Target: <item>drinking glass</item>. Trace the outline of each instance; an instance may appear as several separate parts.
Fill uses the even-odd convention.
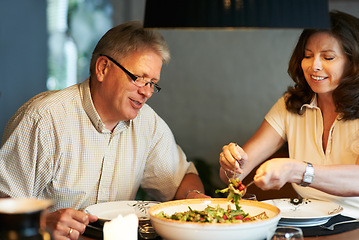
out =
[[[155,231],[151,224],[150,219],[139,219],[139,226],[138,231],[141,238],[142,239],[154,239],[158,237],[158,235]]]
[[[257,201],[256,195],[255,194],[247,193],[243,196],[242,195],[242,199],[249,200]]]
[[[139,202],[139,203],[135,209],[136,212],[139,217],[139,225],[138,229],[139,235],[142,239],[154,239],[158,237],[158,235],[155,230],[152,226],[150,221],[150,217],[148,212],[149,208],[155,204],[159,203],[161,202],[150,201],[146,201],[144,202]]]
[[[277,228],[273,229],[268,233],[267,240],[303,240],[303,233],[301,229],[296,227],[284,226],[278,226]]]

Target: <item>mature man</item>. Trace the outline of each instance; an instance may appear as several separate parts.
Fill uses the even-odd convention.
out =
[[[152,30],[144,29],[140,22],[129,22],[110,29],[98,43],[92,55],[89,78],[81,83],[59,91],[50,91],[39,94],[23,105],[10,120],[5,130],[0,151],[0,192],[1,196],[47,198],[55,200],[52,211],[47,217],[47,225],[56,240],[65,237],[75,240],[83,233],[88,223],[96,221],[97,217],[85,214],[81,210],[92,204],[109,201],[134,199],[140,186],[152,196],[163,201],[174,199],[207,197],[203,193],[203,186],[193,164],[187,161],[184,153],[177,145],[168,125],[145,103],[154,93],[160,91],[158,84],[162,64],[169,61],[170,55],[166,42],[160,34]]]

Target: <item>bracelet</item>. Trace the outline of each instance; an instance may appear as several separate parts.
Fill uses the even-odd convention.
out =
[[[191,192],[196,192],[198,194],[202,194],[202,192],[198,190],[193,189],[193,190],[186,191],[188,192],[185,194],[185,199],[187,199],[188,194]]]

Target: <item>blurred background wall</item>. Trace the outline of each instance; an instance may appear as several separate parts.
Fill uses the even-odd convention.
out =
[[[163,67],[160,84],[162,89],[158,95],[154,95],[148,102],[168,124],[174,133],[178,143],[186,153],[189,160],[200,159],[210,166],[211,172],[207,173],[217,181],[218,159],[222,146],[230,142],[245,143],[259,126],[268,110],[283,93],[291,82],[287,74],[287,64],[301,29],[264,29],[252,30],[229,30],[160,30],[168,42],[172,55],[172,61]],[[48,74],[48,34],[46,20],[47,0],[2,0],[0,11],[0,47],[2,55],[0,59],[0,133],[1,137],[6,123],[9,119],[22,104],[36,94],[46,90]],[[113,26],[131,20],[143,20],[145,4],[145,0],[110,0],[113,8],[111,17]],[[359,0],[329,0],[329,9],[337,9],[359,17]],[[83,0],[84,4],[91,0]],[[90,11],[87,16],[92,16]]]
[[[0,62],[0,131],[1,137],[6,123],[19,107],[27,100],[38,93],[46,90],[47,68],[47,55],[48,51],[47,46],[46,11],[46,0],[1,0],[0,5],[0,51],[1,55]]]

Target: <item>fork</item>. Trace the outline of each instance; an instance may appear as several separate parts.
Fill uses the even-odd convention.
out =
[[[350,223],[359,222],[359,219],[354,219],[356,220],[349,220],[336,223],[333,224],[329,226],[322,225],[320,226],[322,229],[331,230],[331,231],[334,230],[334,227],[341,224]]]
[[[243,190],[243,194],[244,196],[247,191],[247,188],[254,183],[254,180],[251,181],[251,182],[246,185],[245,184],[245,189]],[[228,176],[226,171],[224,171],[225,174],[228,180],[232,179],[228,177],[230,176]]]

